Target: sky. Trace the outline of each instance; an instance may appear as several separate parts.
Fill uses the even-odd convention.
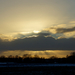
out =
[[[21,55],[25,53],[29,53],[33,55],[34,54],[38,54],[40,56],[48,57],[53,54],[57,56],[63,57],[71,52],[75,51],[75,18],[75,0],[0,0],[0,53],[1,51],[0,55],[9,55],[7,54],[15,55],[15,52],[18,56],[20,52],[20,56]]]

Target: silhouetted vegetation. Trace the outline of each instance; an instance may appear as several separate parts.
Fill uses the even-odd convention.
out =
[[[22,63],[75,63],[74,58],[75,60],[75,52],[73,52],[73,54],[72,52],[70,56],[68,55],[64,58],[60,58],[53,56],[47,59],[46,59],[42,57],[37,56],[39,55],[34,55],[34,57],[33,57],[29,54],[24,54],[22,57],[17,55],[15,56],[9,55],[8,57],[2,56],[0,56],[0,62],[9,62]]]

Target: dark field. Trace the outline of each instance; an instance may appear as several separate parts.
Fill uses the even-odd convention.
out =
[[[75,75],[75,67],[0,67],[0,75]]]

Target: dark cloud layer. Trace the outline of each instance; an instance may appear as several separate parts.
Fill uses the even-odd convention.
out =
[[[1,40],[0,41],[0,51],[11,50],[75,50],[75,38],[65,39],[67,38],[63,39],[59,39],[55,40],[54,38],[50,37],[39,36],[37,37],[27,38],[23,39],[19,39],[9,42],[5,42]]]
[[[75,27],[71,28],[57,28],[56,31],[58,33],[63,33],[75,31]]]

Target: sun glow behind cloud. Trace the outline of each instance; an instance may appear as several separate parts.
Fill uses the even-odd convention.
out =
[[[60,50],[61,48],[65,51],[65,49],[69,50],[73,49],[73,50],[75,49],[74,44],[75,36],[75,0],[0,0],[0,47],[1,45],[0,50],[6,52],[5,55],[12,54],[10,55],[14,55],[16,54],[21,55],[24,53],[30,53],[34,55],[35,54],[37,54],[41,56],[47,57],[53,54],[58,55],[61,57],[61,55],[64,56],[66,55],[68,51],[66,53]],[[33,50],[31,51],[23,51],[24,49],[32,50],[31,49],[32,47]],[[51,49],[59,49],[59,51],[54,51]],[[34,49],[38,50],[39,49],[40,51],[34,51],[33,52]],[[46,49],[48,49],[51,51],[47,51]],[[46,51],[41,51],[43,49],[44,50]],[[5,51],[5,50],[9,50],[10,51]],[[68,41],[69,41],[71,42],[68,43]],[[73,38],[74,40],[72,40]],[[35,48],[34,46],[35,44]],[[64,48],[63,46],[64,44]],[[61,53],[63,52],[63,54]],[[21,52],[22,54],[20,54]],[[67,43],[66,41],[67,40]],[[14,51],[15,50],[17,51]],[[27,49],[26,48],[27,47]]]
[[[34,30],[33,32],[35,33],[39,33],[41,31],[38,31]]]
[[[75,11],[74,6],[75,8],[75,3],[74,3],[75,1],[74,0],[68,1],[69,0],[63,1],[55,0],[51,1],[53,0],[48,1],[50,0],[40,0],[42,1],[37,0],[33,1],[29,0],[29,1],[24,0],[20,1],[21,0],[17,0],[13,1],[15,0],[9,1],[10,0],[4,1],[1,0],[0,3],[1,11],[0,16],[1,14],[0,18],[1,22],[0,23],[0,33],[3,34],[8,35],[9,33],[12,34],[12,38],[13,37],[15,36],[11,33],[17,33],[17,34],[19,33],[24,34],[28,34],[33,32],[34,33],[39,33],[39,31],[41,31],[46,28],[55,27],[55,28],[59,27],[60,28],[67,28],[73,26],[74,28],[75,24],[74,26],[75,22],[75,16],[74,18]],[[56,34],[56,30],[55,29],[51,29],[49,30],[52,34]]]

